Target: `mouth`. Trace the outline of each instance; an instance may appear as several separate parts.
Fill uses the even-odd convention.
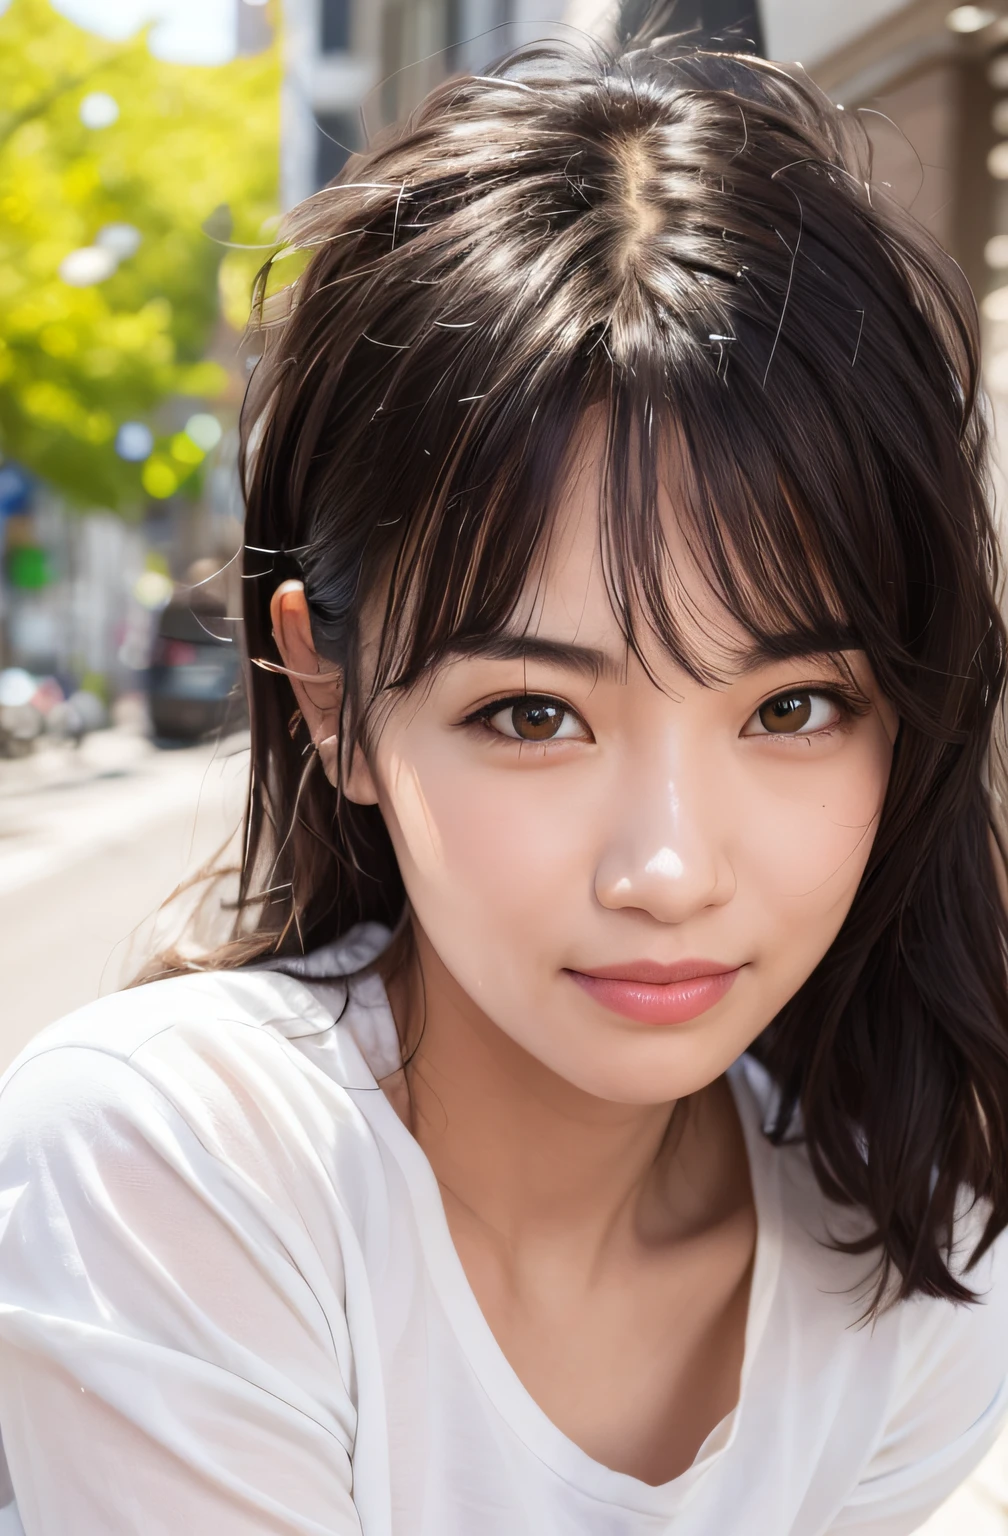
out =
[[[663,965],[649,961],[627,962],[619,965],[583,971],[568,969],[565,973],[597,1002],[608,1010],[641,1023],[657,1025],[674,1025],[688,1022],[710,1009],[728,993],[742,967],[728,967],[718,962],[698,959]]]

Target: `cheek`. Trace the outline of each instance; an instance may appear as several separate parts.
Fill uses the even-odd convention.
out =
[[[547,771],[537,776],[537,793],[529,794],[529,773],[474,771],[463,754],[420,747],[405,755],[391,750],[379,765],[382,809],[394,843],[409,896],[425,927],[441,913],[454,925],[475,926],[495,919],[536,931],[554,896],[569,898],[578,876],[580,850],[569,797],[561,793],[561,776]]]
[[[797,917],[837,919],[837,926],[851,903],[874,842],[890,771],[891,747],[882,727],[873,721],[839,744],[838,750],[817,762],[761,762],[752,776],[753,812],[746,824],[745,849],[739,860],[748,879],[757,881],[775,910],[787,921]],[[762,748],[767,757],[777,751],[797,754],[801,749],[796,745]]]

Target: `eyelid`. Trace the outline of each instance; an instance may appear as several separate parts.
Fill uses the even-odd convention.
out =
[[[803,693],[829,697],[842,707],[857,713],[868,713],[872,708],[872,702],[857,685],[839,679],[819,680],[794,681],[768,691],[754,707],[754,713],[779,697]]]
[[[478,706],[467,714],[461,723],[466,724],[474,722],[498,712],[502,709],[530,701],[539,701],[557,705],[580,718],[580,712],[572,705],[558,695],[538,690],[522,690],[493,697],[484,704]]]

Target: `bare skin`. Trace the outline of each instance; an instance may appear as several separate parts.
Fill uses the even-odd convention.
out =
[[[743,654],[744,639],[696,578],[691,595],[726,684],[712,690],[678,673],[658,650],[650,660],[663,688],[627,653],[598,569],[595,483],[587,471],[568,484],[544,581],[533,586],[515,633],[591,648],[607,659],[591,676],[574,657],[534,655],[450,658],[419,697],[397,703],[367,757],[358,747],[343,772],[348,795],[380,805],[406,883],[416,955],[388,984],[394,1016],[412,1055],[408,1076],[383,1085],[437,1174],[453,1239],[476,1298],[504,1354],[538,1405],[565,1434],[601,1463],[656,1485],[679,1475],[737,1400],[757,1228],[743,1138],[725,1071],[808,976],[838,932],[868,859],[888,778],[896,722],[861,655],[847,657],[860,694],[856,710],[843,705],[844,671],[827,657],[767,660]],[[667,965],[700,956],[732,971],[730,989],[685,1022],[643,1022],[615,1011],[575,979],[586,970],[645,960]],[[339,772],[330,744],[343,681],[314,651],[303,590],[288,582],[274,595],[273,626],[301,706],[330,776]],[[548,741],[520,736],[532,716],[514,698],[549,699],[558,730]],[[806,727],[780,735],[764,728],[785,695]]]

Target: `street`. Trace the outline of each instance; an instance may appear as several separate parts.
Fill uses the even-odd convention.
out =
[[[184,877],[214,855],[240,825],[247,758],[243,738],[164,751],[153,746],[138,727],[126,726],[88,736],[78,750],[66,744],[46,746],[25,760],[0,762],[0,1065],[3,1070],[31,1036],[51,1020],[129,981],[151,950],[157,910]]]

